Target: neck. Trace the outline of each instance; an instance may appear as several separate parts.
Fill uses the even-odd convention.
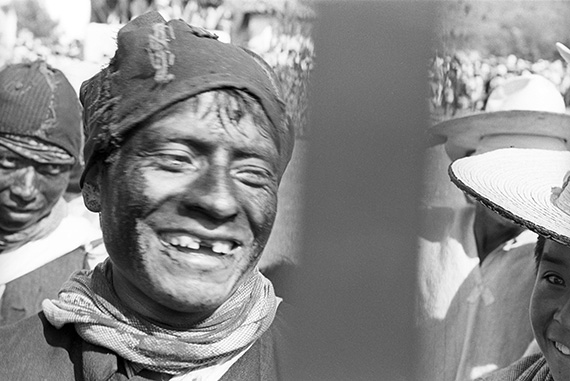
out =
[[[119,299],[128,309],[135,312],[145,319],[157,325],[169,328],[180,329],[184,329],[191,328],[211,315],[216,310],[202,310],[194,312],[184,312],[172,309],[158,303],[146,293],[139,289],[118,271],[113,269],[111,261],[112,275],[112,282],[113,288]]]
[[[495,216],[491,217],[486,214],[477,213],[474,222],[474,232],[480,264],[482,264],[486,257],[501,245],[519,235],[523,230],[525,229],[515,224],[497,220]]]

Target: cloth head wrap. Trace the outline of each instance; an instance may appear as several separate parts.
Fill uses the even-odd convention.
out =
[[[79,96],[84,107],[84,124],[86,140],[84,155],[86,165],[81,182],[95,161],[107,157],[112,150],[120,146],[126,134],[149,117],[175,103],[207,91],[228,88],[245,91],[253,96],[262,106],[272,125],[271,130],[282,160],[280,169],[284,170],[291,156],[294,142],[293,126],[287,120],[279,82],[270,67],[257,55],[245,49],[218,41],[215,35],[203,29],[191,26],[181,20],[173,20],[166,22],[158,12],[148,12],[130,21],[119,31],[117,39],[118,47],[108,66],[96,75],[82,84]]]
[[[34,138],[42,142],[54,145],[65,150],[78,162],[82,145],[81,122],[81,107],[74,89],[62,72],[51,67],[42,61],[36,61],[32,63],[22,63],[8,66],[0,72],[0,134],[15,135]]]

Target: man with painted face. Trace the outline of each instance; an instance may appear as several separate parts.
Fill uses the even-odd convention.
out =
[[[157,12],[148,13],[131,21],[118,32],[118,48],[108,67],[82,85],[80,98],[84,106],[85,148],[85,170],[81,181],[86,207],[100,214],[103,237],[110,258],[90,272],[78,272],[62,287],[57,300],[45,300],[41,314],[0,333],[2,365],[0,379],[13,379],[14,375],[23,379],[92,380],[275,380],[283,370],[286,304],[276,297],[271,283],[258,271],[257,264],[271,230],[276,212],[278,185],[292,153],[294,141],[293,130],[287,119],[278,84],[271,69],[258,56],[243,49],[217,41],[216,36],[178,20],[166,22]],[[32,361],[21,364],[16,360],[25,353]]]
[[[87,219],[72,214],[62,196],[69,182],[70,171],[79,161],[82,144],[81,129],[81,107],[75,91],[62,72],[51,67],[42,61],[10,65],[0,72],[0,325],[11,323],[36,313],[40,310],[42,299],[56,297],[59,288],[72,272],[85,267],[85,246],[93,237],[94,232]]]

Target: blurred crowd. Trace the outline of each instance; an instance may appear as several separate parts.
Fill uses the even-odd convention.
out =
[[[430,105],[432,113],[439,112],[440,119],[453,116],[462,112],[474,112],[484,110],[487,99],[492,90],[502,83],[508,78],[520,75],[538,74],[550,80],[558,89],[563,96],[567,107],[570,103],[570,74],[561,60],[550,61],[541,59],[534,63],[511,54],[505,57],[490,56],[482,57],[477,51],[459,51],[451,56],[445,56],[435,55],[429,65],[429,89]]]
[[[305,132],[309,76],[314,65],[314,48],[311,35],[314,12],[307,1],[298,0],[115,0],[0,0],[0,68],[7,64],[32,61],[40,58],[64,72],[76,90],[84,80],[94,74],[109,61],[116,48],[114,37],[121,26],[136,16],[151,10],[157,11],[166,19],[182,19],[190,24],[214,31],[222,42],[231,42],[248,48],[262,56],[273,68],[283,83],[289,117],[298,128],[298,136],[303,136]]]

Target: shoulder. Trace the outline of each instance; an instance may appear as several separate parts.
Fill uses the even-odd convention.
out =
[[[536,379],[546,380],[550,372],[548,365],[544,357],[541,353],[540,353],[525,357],[524,357],[507,367],[494,372],[483,378],[476,380],[479,381],[529,381]]]
[[[38,379],[40,375],[48,379],[74,379],[74,361],[81,351],[81,340],[71,325],[67,325],[58,330],[50,324],[41,312],[24,320],[0,328],[0,357],[3,365],[0,369],[0,380],[25,380]],[[25,359],[34,359],[26,362]]]
[[[285,375],[291,374],[292,362],[290,356],[290,348],[292,327],[291,320],[295,314],[295,308],[285,302],[281,302],[274,320],[271,326],[247,351],[229,370],[222,378],[221,381],[238,380],[262,380],[273,381],[283,379]]]

